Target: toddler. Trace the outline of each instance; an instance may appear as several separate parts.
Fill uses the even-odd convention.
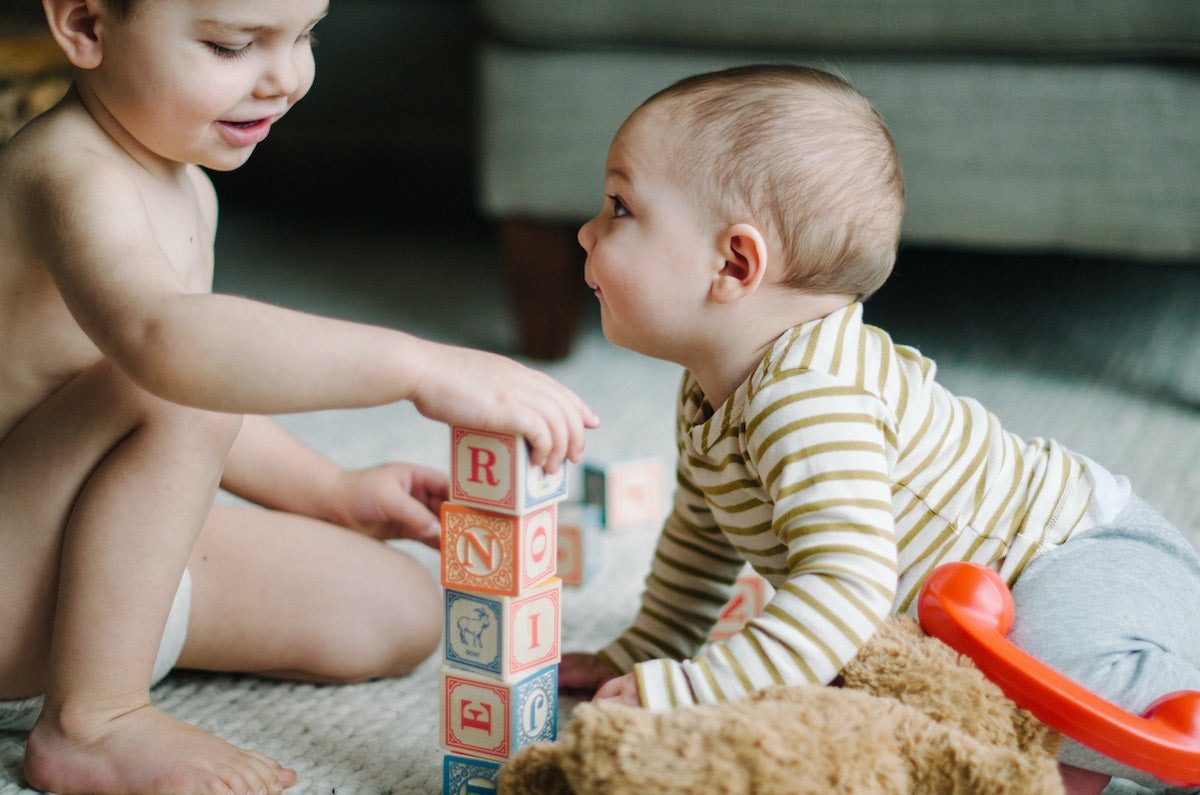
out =
[[[380,541],[403,536],[438,546],[436,511],[448,492],[444,474],[397,462],[350,473],[303,445],[265,415],[410,400],[428,418],[526,435],[533,461],[553,471],[582,453],[584,431],[598,421],[579,397],[541,373],[491,354],[431,343],[393,330],[327,319],[211,292],[217,201],[202,168],[236,169],[313,82],[312,29],[328,10],[328,0],[43,0],[50,31],[75,67],[73,86],[60,104],[25,127],[0,152],[0,602],[0,729],[29,729],[23,770],[30,786],[62,793],[275,793],[295,782],[295,772],[166,715],[150,704],[149,686],[173,667],[244,672],[318,682],[343,682],[406,674],[433,651],[441,631],[439,588],[421,564]],[[212,506],[219,485],[265,508]]]
[[[563,686],[651,708],[730,700],[778,683],[829,683],[891,612],[914,612],[917,593],[931,570],[946,561],[972,560],[995,569],[1012,587],[1017,612],[1011,640],[1035,656],[1135,714],[1167,691],[1200,688],[1200,562],[1193,548],[1166,520],[1130,493],[1128,481],[1051,441],[1018,439],[975,400],[956,397],[937,383],[934,363],[863,321],[861,303],[884,283],[894,263],[904,202],[901,169],[890,135],[867,101],[839,77],[799,66],[745,67],[686,79],[649,98],[620,128],[608,153],[604,209],[578,232],[587,256],[584,277],[599,301],[604,333],[612,343],[686,367],[677,402],[678,484],[633,626],[597,655],[567,654],[559,670]],[[765,612],[726,642],[704,643],[745,561],[777,589]],[[1064,776],[1073,791],[1099,791],[1112,775],[1148,778],[1070,743],[1062,756]]]

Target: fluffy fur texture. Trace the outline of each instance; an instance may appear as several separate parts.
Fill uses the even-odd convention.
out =
[[[1047,795],[1064,792],[1055,760],[1061,737],[1012,703],[969,662],[938,641],[924,635],[912,618],[898,617],[887,621],[831,687],[774,687],[741,701],[659,713],[600,702],[577,706],[560,740],[523,749],[500,773],[500,795],[621,795],[721,793],[888,795],[906,793],[980,795]]]

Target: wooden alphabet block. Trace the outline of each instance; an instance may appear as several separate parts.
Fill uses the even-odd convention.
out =
[[[450,500],[497,512],[523,514],[536,507],[558,502],[566,497],[567,485],[564,468],[554,475],[548,475],[539,467],[530,464],[528,448],[524,439],[516,435],[452,426],[451,479]]]
[[[611,530],[623,530],[654,525],[661,522],[666,512],[665,496],[665,466],[660,458],[647,458],[605,464],[585,463],[583,468],[584,502],[601,506],[602,527]]]
[[[520,516],[496,513],[449,502],[442,505],[442,585],[450,588],[501,595],[514,596],[555,574],[557,562],[557,534],[556,505],[552,504]]]
[[[600,511],[599,506],[576,503],[558,505],[558,540],[557,573],[565,586],[581,586],[594,578],[600,567],[599,533],[600,527]]]
[[[740,631],[748,621],[762,614],[764,608],[774,591],[769,582],[748,567],[737,578],[734,591],[721,613],[718,621],[710,633],[709,640],[725,640]]]
[[[514,682],[504,682],[443,667],[441,675],[440,737],[443,748],[452,753],[504,761],[531,744],[557,739],[558,665],[551,665],[535,671],[525,678]]]
[[[447,664],[465,669],[474,669],[498,678],[508,680],[527,671],[557,662],[561,659],[560,636],[562,581],[554,576],[542,584],[517,596],[496,596],[448,589],[444,591],[445,606],[444,659]]]
[[[485,760],[445,754],[443,764],[443,795],[494,795],[498,790],[499,763]]]

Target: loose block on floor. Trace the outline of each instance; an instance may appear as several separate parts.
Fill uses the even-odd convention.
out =
[[[719,619],[709,636],[709,640],[725,640],[740,631],[749,620],[762,614],[764,608],[774,591],[771,585],[763,577],[747,567],[738,577],[732,594],[722,611]]]
[[[662,520],[665,514],[665,466],[660,458],[646,458],[607,463],[587,462],[583,465],[584,502],[600,506],[602,526],[609,530],[624,530],[654,525]]]
[[[452,426],[451,477],[450,500],[494,511],[521,515],[536,507],[560,501],[566,497],[567,489],[565,468],[551,476],[529,462],[529,451],[523,436]]]
[[[448,589],[444,591],[445,609],[444,658],[446,663],[464,669],[474,669],[501,679],[509,679],[530,670],[558,662],[561,658],[560,627],[562,581],[554,577],[516,596],[498,596]]]
[[[558,505],[558,540],[557,573],[565,586],[583,586],[595,576],[600,566],[599,532],[600,528],[600,511],[598,506],[578,503],[567,503]]]
[[[497,791],[500,766],[498,762],[446,754],[443,761],[443,795],[491,795]]]
[[[510,758],[521,749],[538,742],[553,741],[557,734],[558,665],[551,665],[535,671],[525,678],[512,682],[505,682],[444,667],[441,673],[440,735],[442,747],[449,752],[503,761]]]
[[[453,503],[444,503],[441,510],[442,528],[442,582],[445,587],[501,595],[513,596],[555,574],[557,562],[557,534],[556,505],[550,505],[521,516],[496,513]]]

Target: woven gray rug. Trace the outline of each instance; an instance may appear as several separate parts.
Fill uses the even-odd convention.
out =
[[[959,392],[979,398],[1021,435],[1054,437],[1131,478],[1138,491],[1197,542],[1200,538],[1200,267],[1134,267],[1113,263],[1020,260],[943,254],[906,257],[890,286],[868,305],[867,317],[937,360],[943,381]],[[161,708],[237,744],[260,750],[299,770],[297,793],[440,793],[441,753],[437,747],[439,659],[432,659],[406,678],[341,687],[282,683],[247,677],[175,673],[152,692]],[[270,241],[235,221],[223,253],[227,261],[254,260],[254,269],[218,285],[226,290],[271,296],[292,306],[386,322],[434,337],[478,345],[487,340],[502,348],[509,337],[493,253],[483,242],[452,245],[438,281],[395,275],[396,264],[414,256],[415,239],[370,240],[359,259],[328,279],[311,275],[295,281],[295,258],[304,252],[317,261],[354,243],[326,230],[309,240],[301,228],[277,231],[292,244],[272,255]],[[588,455],[597,460],[672,454],[671,413],[679,369],[615,349],[604,340],[593,317],[570,359],[544,368],[586,396],[604,422],[590,437]],[[353,412],[325,412],[281,418],[290,429],[346,466],[365,466],[391,457],[447,466],[449,432],[403,405]],[[601,573],[590,585],[564,591],[563,648],[595,649],[623,627],[634,611],[655,535],[651,531],[604,536]],[[0,795],[26,792],[21,783],[22,735],[0,733]],[[370,298],[353,287],[372,262],[378,269]],[[379,285],[395,284],[395,306],[381,304]],[[433,569],[437,558],[422,548],[407,546]],[[563,701],[561,720],[569,720],[571,702]],[[1110,792],[1135,792],[1115,783]]]

